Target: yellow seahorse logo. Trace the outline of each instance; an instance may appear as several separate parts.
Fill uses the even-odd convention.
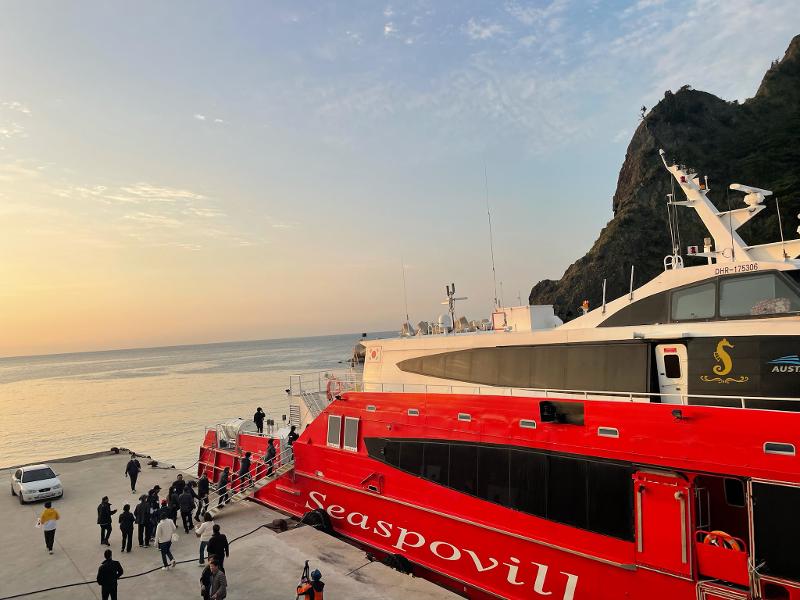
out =
[[[737,383],[744,383],[748,381],[749,377],[744,375],[737,377],[726,377],[733,370],[733,362],[732,358],[726,349],[733,349],[735,346],[728,341],[727,338],[723,338],[717,345],[713,356],[717,363],[712,370],[716,377],[711,377],[704,375],[700,376],[701,381],[709,383],[718,383],[722,384]]]
[[[725,348],[734,348],[734,345],[729,342],[725,337],[717,345],[716,350],[713,355],[716,361],[722,364],[715,365],[712,370],[716,375],[723,376],[729,374],[733,367],[733,363],[731,358]]]

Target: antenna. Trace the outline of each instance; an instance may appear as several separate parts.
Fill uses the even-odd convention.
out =
[[[467,297],[455,297],[455,284],[451,283],[450,285],[446,285],[447,300],[441,303],[448,306],[448,310],[451,316],[451,321],[453,332],[455,334],[455,301],[463,300],[467,300]]]
[[[785,250],[785,244],[784,235],[782,229],[782,224],[781,215],[778,198],[775,198],[776,203],[776,207],[778,219],[780,238],[781,238],[782,252],[785,261],[788,257],[788,256]]]
[[[407,299],[407,292],[405,272],[405,267],[404,262],[401,256],[401,267],[402,273],[403,291],[405,311],[405,320],[407,324],[409,321],[409,315]]]
[[[633,290],[634,288],[634,272],[635,266],[631,264],[630,279],[629,301],[632,301],[634,296]]]
[[[726,189],[726,198],[728,210],[728,220],[729,228],[731,239],[731,262],[735,262],[735,247],[733,229],[733,220],[731,214],[731,209],[729,193],[729,185]]]
[[[490,250],[492,271],[494,287],[494,306],[496,310],[499,306],[498,302],[497,281],[494,255],[493,240],[493,232],[491,214],[489,201],[488,178],[486,163],[484,163],[485,187],[485,198],[486,202],[489,232]]]

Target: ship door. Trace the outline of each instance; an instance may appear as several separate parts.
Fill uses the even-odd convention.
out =
[[[669,404],[687,404],[687,376],[688,356],[685,344],[657,344],[655,351],[661,402]]]
[[[661,571],[687,576],[691,576],[690,495],[690,486],[685,480],[672,473],[651,472],[639,471],[634,476],[637,564]]]

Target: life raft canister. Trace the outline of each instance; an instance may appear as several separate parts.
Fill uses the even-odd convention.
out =
[[[726,532],[719,530],[710,531],[704,538],[702,543],[715,546],[731,550],[742,551],[742,546],[738,540]]]
[[[341,381],[334,376],[332,376],[328,381],[326,387],[326,393],[328,401],[331,402],[333,401],[335,397],[341,394],[343,390],[343,386]]]

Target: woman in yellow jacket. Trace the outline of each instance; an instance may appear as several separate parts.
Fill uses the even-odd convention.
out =
[[[52,508],[52,503],[48,501],[44,504],[45,508],[39,518],[39,523],[43,529],[46,546],[49,554],[53,554],[53,547],[57,523],[60,517],[58,512]]]

